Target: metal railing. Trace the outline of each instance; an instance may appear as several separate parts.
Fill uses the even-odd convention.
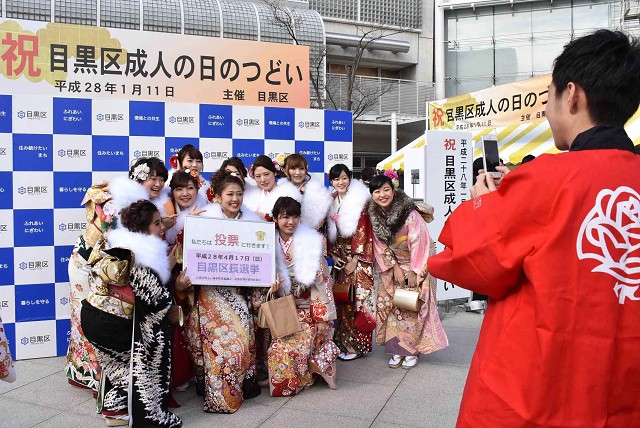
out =
[[[360,113],[359,120],[372,120],[376,117],[383,116],[393,113],[410,117],[426,117],[426,102],[435,100],[435,90],[433,82],[423,82],[399,79],[381,78],[357,76],[353,85],[352,98],[352,111]],[[326,97],[325,108],[347,109],[347,90],[348,84],[347,75],[326,73]]]

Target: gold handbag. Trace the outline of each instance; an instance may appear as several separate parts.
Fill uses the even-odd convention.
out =
[[[396,288],[393,297],[392,304],[399,309],[408,311],[419,312],[423,303],[424,303],[420,298],[420,294],[418,289],[406,289]]]

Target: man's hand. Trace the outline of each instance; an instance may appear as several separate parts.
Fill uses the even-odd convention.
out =
[[[504,178],[510,171],[508,167],[504,166],[499,166],[495,168],[502,173],[501,178],[495,179],[488,174],[483,172],[485,171],[480,169],[480,174],[478,175],[476,183],[471,189],[471,196],[475,198],[494,191],[499,188]]]

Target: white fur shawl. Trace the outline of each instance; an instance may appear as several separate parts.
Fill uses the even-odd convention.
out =
[[[129,231],[125,228],[121,227],[107,232],[107,240],[111,248],[119,247],[128,249],[132,251],[135,257],[135,264],[150,268],[158,275],[164,285],[170,280],[170,270],[169,259],[167,253],[168,247],[167,243],[157,236],[134,232]]]
[[[296,281],[300,282],[306,286],[310,286],[315,280],[317,272],[320,266],[320,262],[323,255],[323,239],[321,234],[314,229],[300,223],[293,235],[292,240],[291,249],[293,253],[293,268]]]
[[[304,185],[305,192],[302,196],[302,211],[301,222],[314,229],[318,228],[327,215],[328,211],[331,206],[333,200],[329,191],[320,180],[312,178]]]
[[[291,289],[291,283],[280,246],[276,239],[274,243],[276,246],[276,272],[283,281],[279,293],[281,295],[289,294]],[[205,212],[200,215],[213,218],[226,218],[222,211],[220,203],[211,203],[204,208]],[[265,220],[261,218],[252,211],[246,206],[242,205],[241,209],[242,215],[240,220],[261,222],[265,222]]]
[[[118,213],[124,208],[141,199],[145,200],[149,200],[149,195],[146,189],[139,183],[128,178],[125,174],[124,176],[118,176],[109,182],[108,190],[112,197],[112,201]]]
[[[371,198],[368,188],[363,183],[356,179],[352,179],[344,199],[343,199],[338,213],[332,203],[327,219],[328,231],[328,237],[331,242],[335,242],[339,232],[342,237],[350,237],[354,235],[357,229],[358,222],[360,218],[365,205]],[[338,214],[338,220],[337,224],[329,217],[334,214]]]
[[[244,203],[247,207],[253,211],[271,215],[273,207],[279,197],[288,196],[300,202],[302,201],[302,196],[299,190],[292,183],[285,179],[282,179],[278,184],[275,189],[262,198],[263,190],[258,187],[251,187],[247,186],[243,195]]]
[[[158,209],[162,216],[165,216],[167,213],[165,207],[164,209],[164,205],[170,198],[170,189],[166,187],[162,189],[157,197],[151,201]]]
[[[178,216],[175,225],[165,231],[165,238],[168,243],[172,245],[176,243],[177,236],[184,228],[185,220],[191,210],[196,206],[198,211],[199,210],[203,209],[207,204],[206,198],[199,193],[198,193],[194,202],[191,206],[184,210],[180,210],[178,207]]]

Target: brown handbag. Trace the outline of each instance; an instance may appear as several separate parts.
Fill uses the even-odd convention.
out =
[[[355,287],[352,283],[344,281],[346,282],[338,282],[334,283],[333,288],[333,293],[335,302],[340,303],[354,303],[356,298],[356,292]]]
[[[267,301],[261,304],[258,315],[258,324],[262,316],[265,320],[271,332],[272,338],[278,338],[290,335],[299,331],[303,328],[300,325],[293,295],[289,295],[282,297]]]

